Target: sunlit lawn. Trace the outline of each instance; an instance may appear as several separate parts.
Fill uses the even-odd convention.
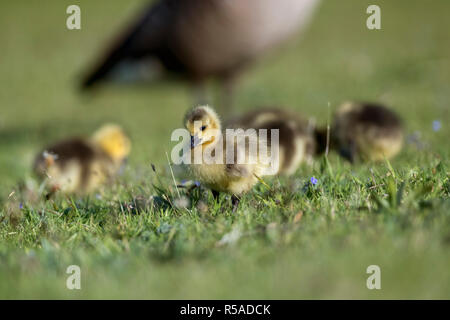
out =
[[[391,164],[362,164],[351,166],[331,153],[328,165],[319,157],[312,167],[302,166],[294,176],[268,179],[269,189],[261,185],[244,197],[240,209],[233,215],[225,196],[216,204],[207,190],[197,190],[189,195],[193,205],[188,211],[163,205],[134,212],[129,205],[135,198],[157,195],[173,201],[178,197],[169,171],[165,151],[170,152],[172,130],[182,126],[182,116],[194,100],[189,86],[179,82],[130,85],[113,84],[92,95],[82,95],[77,89],[77,80],[108,38],[142,5],[142,1],[78,1],[82,11],[82,31],[68,31],[65,26],[67,1],[1,2],[0,14],[0,298],[288,298],[450,298],[450,237],[449,122],[450,80],[449,1],[324,1],[313,23],[306,33],[254,65],[241,80],[237,95],[237,111],[260,106],[286,106],[325,123],[328,113],[341,102],[348,99],[379,101],[393,107],[403,118],[409,138],[404,150]],[[18,185],[32,182],[31,163],[36,152],[53,140],[73,134],[88,135],[102,123],[111,121],[122,124],[133,138],[133,148],[128,167],[117,183],[87,198],[58,197],[50,201],[28,199]],[[367,5],[377,3],[382,8],[382,31],[369,31],[365,26]],[[82,290],[66,289],[66,268],[74,263],[82,269]],[[381,266],[382,290],[368,290],[366,268],[373,264]],[[206,203],[208,209],[201,213],[196,206],[199,200]],[[312,176],[318,179],[316,187],[307,184]],[[217,92],[212,82],[211,93]]]

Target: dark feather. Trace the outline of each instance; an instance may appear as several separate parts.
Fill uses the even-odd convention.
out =
[[[165,0],[151,5],[139,19],[118,38],[93,70],[92,72],[87,75],[82,84],[82,88],[89,88],[97,82],[105,78],[110,72],[114,68],[121,62],[127,60],[137,60],[145,56],[156,55],[166,62],[166,66],[173,66],[177,63],[171,61],[170,55],[166,47],[166,38],[170,32],[171,23],[178,12],[178,6],[177,1],[169,0]]]

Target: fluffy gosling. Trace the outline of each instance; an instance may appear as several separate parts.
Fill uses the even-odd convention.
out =
[[[246,138],[244,145],[237,142],[235,138],[230,139],[222,130],[221,122],[216,112],[211,108],[207,106],[199,106],[188,112],[185,117],[185,125],[191,136],[191,164],[189,165],[191,172],[196,179],[212,190],[214,196],[216,199],[221,191],[232,195],[233,212],[235,212],[239,203],[239,196],[249,191],[260,179],[260,177],[269,174],[268,165],[261,162],[261,156],[258,151],[254,153],[249,146],[252,143],[257,143],[261,141],[250,141],[251,138]],[[203,161],[200,163],[194,163],[194,156],[197,154],[209,154],[221,160],[221,163]],[[237,161],[239,156],[245,157],[245,161]],[[232,161],[227,161],[227,158],[232,159]],[[266,143],[264,140],[260,143]]]
[[[122,164],[130,152],[131,146],[131,142],[124,132],[119,126],[112,124],[107,124],[98,129],[89,139],[81,138],[72,138],[58,142],[46,148],[41,152],[37,156],[34,163],[34,171],[40,179],[45,179],[50,190],[51,194],[57,191],[65,193],[88,193],[96,189],[117,174]]]
[[[279,129],[279,166],[276,174],[283,174],[290,175],[294,173],[303,162],[311,163],[313,157],[316,152],[316,141],[314,135],[314,128],[312,124],[297,114],[289,111],[275,108],[269,109],[261,109],[249,112],[241,116],[231,119],[225,123],[226,128],[240,128],[268,129],[269,135],[268,142],[271,142],[270,129]]]
[[[353,163],[356,159],[370,161],[381,161],[385,159],[390,159],[399,153],[403,145],[403,140],[404,136],[401,120],[393,111],[379,104],[367,103],[346,102],[339,107],[335,114],[331,130],[332,147],[337,149],[342,156]]]

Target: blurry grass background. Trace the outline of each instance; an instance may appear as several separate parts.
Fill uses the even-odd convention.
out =
[[[257,63],[244,76],[237,91],[236,109],[244,111],[258,106],[273,105],[296,109],[324,124],[328,113],[328,103],[333,108],[343,101],[352,99],[382,102],[393,107],[404,119],[407,132],[421,142],[406,145],[402,154],[392,161],[393,173],[385,164],[349,166],[333,155],[329,158],[333,172],[325,170],[320,158],[312,168],[302,168],[292,179],[273,179],[274,195],[261,187],[246,197],[236,217],[214,206],[209,197],[210,211],[206,216],[196,211],[157,210],[134,215],[121,211],[117,203],[141,194],[148,196],[154,193],[155,176],[148,167],[155,163],[167,188],[171,183],[165,165],[172,130],[181,126],[182,115],[193,101],[189,86],[176,82],[156,82],[151,85],[110,85],[92,96],[77,92],[78,80],[113,34],[131,19],[146,1],[57,1],[1,2],[0,10],[0,298],[410,298],[450,298],[450,237],[449,169],[450,33],[450,1],[392,1],[324,0],[307,31]],[[88,135],[102,123],[112,121],[122,124],[132,137],[133,147],[128,169],[121,181],[99,199],[58,200],[53,203],[25,204],[18,222],[11,218],[8,195],[17,188],[17,183],[31,178],[31,162],[36,152],[51,141],[75,134]],[[65,288],[65,267],[78,263],[82,269],[82,291],[70,291]],[[383,289],[371,291],[366,288],[366,267],[371,264],[381,265]],[[381,6],[382,30],[372,31],[366,28],[366,9],[371,3]],[[66,30],[66,7],[77,3],[81,8],[82,30]],[[233,229],[242,237],[234,243],[219,247],[215,244]],[[318,188],[305,191],[304,185],[312,175],[319,179]],[[433,130],[432,121],[440,122],[440,130]],[[304,214],[300,220],[294,218],[300,210]]]

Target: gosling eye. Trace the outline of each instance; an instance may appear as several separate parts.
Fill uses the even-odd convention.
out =
[[[200,128],[202,132],[203,131],[205,130],[207,126],[205,125],[204,125]]]

